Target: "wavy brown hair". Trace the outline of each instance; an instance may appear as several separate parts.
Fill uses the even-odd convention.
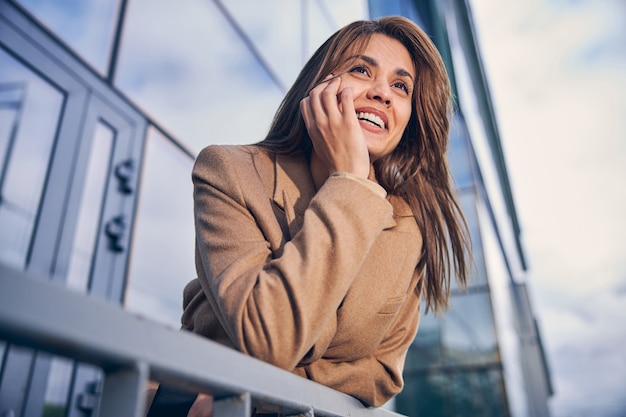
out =
[[[392,153],[374,162],[377,179],[389,194],[401,196],[410,206],[423,236],[423,250],[416,270],[424,274],[418,290],[423,291],[427,309],[441,310],[448,306],[452,268],[459,283],[464,286],[469,272],[469,236],[464,218],[453,192],[446,156],[452,112],[450,82],[442,59],[428,36],[410,20],[402,17],[387,17],[376,20],[353,22],[336,32],[319,48],[305,65],[279,107],[267,136],[259,145],[278,153],[290,153],[300,151],[311,152],[312,147],[299,106],[300,101],[309,94],[310,90],[330,74],[345,71],[345,57],[357,54],[365,49],[373,33],[383,34],[401,42],[409,52],[416,70],[416,77],[413,95],[412,113],[401,140]]]

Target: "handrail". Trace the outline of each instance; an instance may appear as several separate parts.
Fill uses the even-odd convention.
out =
[[[59,284],[40,279],[0,264],[0,339],[19,345],[41,350],[101,367],[105,374],[99,415],[103,417],[143,416],[144,391],[148,380],[152,379],[187,389],[212,393],[216,399],[214,416],[250,416],[252,406],[268,405],[285,415],[302,414],[309,416],[400,417],[397,413],[381,408],[368,408],[352,397],[298,376],[193,334],[172,329],[124,310],[120,306],[68,290]]]

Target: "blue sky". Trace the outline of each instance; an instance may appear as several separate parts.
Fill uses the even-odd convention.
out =
[[[623,184],[626,173],[626,3],[619,0],[531,0],[520,2],[493,0],[473,0],[471,4],[482,54],[493,98],[530,266],[528,277],[556,392],[550,403],[554,417],[600,416],[623,416],[626,411],[626,325],[626,188]]]

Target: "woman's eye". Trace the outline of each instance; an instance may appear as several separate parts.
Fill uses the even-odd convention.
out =
[[[366,68],[363,66],[357,66],[350,69],[350,72],[357,73],[366,74],[368,73],[367,68]]]
[[[409,94],[410,90],[407,84],[403,82],[398,82],[394,84],[394,87],[399,88],[404,91],[407,95]]]

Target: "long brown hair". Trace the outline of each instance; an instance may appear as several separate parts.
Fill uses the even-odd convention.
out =
[[[409,52],[416,69],[416,75],[411,116],[401,140],[392,153],[374,162],[377,180],[390,194],[400,196],[409,204],[423,236],[423,250],[417,269],[426,278],[420,281],[420,290],[424,290],[427,309],[440,310],[448,306],[452,265],[459,284],[465,285],[468,276],[469,236],[464,218],[453,192],[446,156],[452,112],[450,84],[444,64],[434,45],[423,31],[411,21],[402,17],[386,17],[378,20],[353,22],[336,32],[319,48],[305,65],[279,107],[266,138],[258,144],[275,152],[288,153],[299,151],[310,152],[312,147],[298,104],[316,84],[345,65],[342,61],[347,54],[362,51],[374,32],[384,34],[401,42]]]

